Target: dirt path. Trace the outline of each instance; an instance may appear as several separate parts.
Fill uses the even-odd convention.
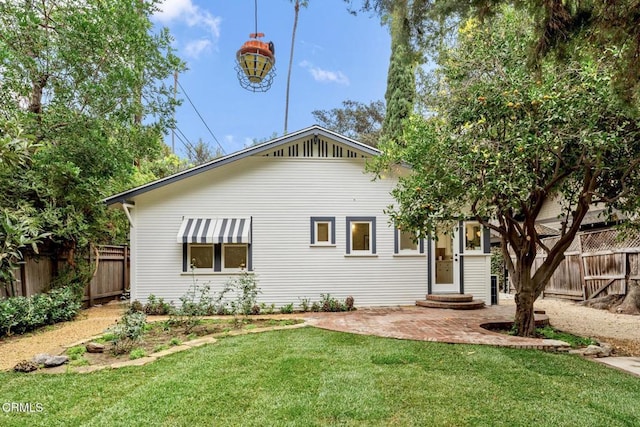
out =
[[[65,346],[101,333],[122,316],[124,306],[119,303],[111,303],[106,305],[94,307],[86,310],[82,310],[75,321],[60,323],[37,332],[29,334],[0,339],[0,370],[12,369],[19,360],[30,359],[35,355],[40,353],[59,354],[63,352]]]
[[[581,336],[591,337],[610,344],[615,347],[619,355],[640,356],[640,316],[619,314],[583,306],[572,301],[555,299],[540,299],[534,304],[535,309],[544,310],[549,317],[552,327]],[[500,305],[514,304],[513,295],[500,294]]]

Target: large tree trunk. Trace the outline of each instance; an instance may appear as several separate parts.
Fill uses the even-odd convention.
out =
[[[521,336],[530,337],[535,335],[534,303],[536,299],[536,295],[533,291],[526,289],[522,289],[515,294],[516,310],[514,324],[517,336]],[[526,283],[522,285],[526,287]],[[532,284],[529,279],[529,284]]]
[[[640,314],[640,281],[634,280],[629,280],[628,287],[629,287],[628,292],[623,302],[616,308],[616,312],[626,314]]]

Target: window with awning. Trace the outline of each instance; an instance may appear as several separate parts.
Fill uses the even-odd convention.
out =
[[[250,231],[251,229],[251,218],[184,218],[177,235],[177,243],[207,243],[211,244],[234,243],[251,244],[251,238]]]
[[[213,272],[236,271],[245,269],[252,270],[251,231],[252,222],[250,218],[197,218],[184,218],[178,231],[176,238],[177,242],[183,244],[183,273],[193,268],[200,272],[213,271]]]

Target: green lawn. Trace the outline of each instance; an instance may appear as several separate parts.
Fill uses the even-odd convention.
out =
[[[640,426],[640,379],[573,356],[526,350],[404,341],[337,333],[309,328],[222,338],[218,343],[167,357],[145,367],[106,371],[89,374],[39,375],[0,374],[0,405],[9,402],[41,403],[44,411],[31,413],[6,413],[0,409],[0,426],[64,425],[169,426],[231,425],[272,426],[350,425],[545,426]]]

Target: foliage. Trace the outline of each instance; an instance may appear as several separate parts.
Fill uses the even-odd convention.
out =
[[[244,271],[236,278],[229,280],[219,295],[217,300],[218,304],[229,304],[229,313],[235,316],[240,314],[247,315],[252,314],[252,309],[257,303],[257,298],[260,291],[257,278],[255,274]]]
[[[498,286],[498,290],[502,292],[507,292],[509,291],[508,287],[509,285],[505,283],[505,269],[506,269],[502,252],[499,247],[491,247],[491,274],[497,276]]]
[[[309,312],[311,308],[311,300],[308,298],[299,298],[300,300],[300,305],[302,312]]]
[[[447,221],[473,217],[501,236],[502,252],[516,290],[517,322],[520,335],[533,334],[533,302],[541,293],[564,256],[590,206],[599,201],[632,217],[640,205],[640,199],[634,196],[640,189],[640,133],[638,108],[619,103],[612,81],[614,71],[609,63],[585,50],[581,56],[559,63],[549,58],[541,62],[539,71],[533,74],[524,62],[533,36],[532,20],[513,9],[506,8],[482,24],[471,18],[461,26],[456,47],[440,52],[437,78],[427,94],[436,115],[425,119],[415,117],[406,123],[403,136],[407,148],[391,143],[384,147],[386,159],[411,165],[413,172],[392,192],[399,205],[389,209],[393,221],[427,235]],[[564,220],[557,243],[549,247],[544,245],[534,226],[543,205],[555,201],[562,203]],[[534,273],[532,269],[538,247],[546,253],[545,261]],[[507,247],[513,250],[515,261],[511,261]]]
[[[220,147],[214,150],[206,143],[200,138],[196,144],[194,145],[189,144],[186,148],[187,148],[187,157],[190,163],[195,166],[208,162],[223,155],[223,153]]]
[[[71,285],[63,288],[54,289],[45,294],[38,294],[28,297],[17,296],[4,299],[0,299],[0,336],[9,335],[15,333],[19,334],[33,330],[39,327],[73,319],[77,314],[81,306],[80,298]]]
[[[76,360],[81,359],[86,352],[87,351],[85,346],[83,345],[78,345],[80,346],[75,346],[70,348],[66,350],[66,354],[69,358],[69,359],[73,361]]]
[[[125,313],[117,324],[107,330],[111,335],[112,352],[115,354],[122,354],[130,351],[133,346],[136,342],[141,340],[145,331],[146,323],[146,314],[141,312],[137,312],[133,313]]]
[[[134,312],[144,312],[145,310],[144,306],[143,305],[140,301],[136,300],[135,300],[131,302],[128,308],[128,311],[133,313]]]
[[[546,327],[536,329],[536,333],[541,336],[547,339],[551,339],[563,341],[569,344],[572,348],[583,347],[597,344],[597,342],[591,338],[577,336],[566,332],[559,331],[550,326],[544,326]]]
[[[357,101],[347,100],[342,102],[343,107],[329,110],[315,110],[311,112],[317,122],[328,129],[343,135],[374,147],[377,146],[385,116],[385,104],[381,101],[375,101],[365,104]]]
[[[157,1],[133,2],[126,0],[107,2],[92,0],[46,0],[41,2],[0,2],[0,140],[0,151],[4,156],[8,141],[27,140],[18,144],[23,157],[22,162],[9,156],[10,162],[0,166],[0,211],[9,213],[12,223],[29,225],[28,237],[47,236],[48,242],[72,253],[88,243],[120,239],[124,236],[122,215],[108,212],[100,200],[129,186],[136,165],[144,159],[156,159],[161,153],[163,131],[171,124],[175,101],[164,79],[184,67],[172,51],[171,38],[166,30],[153,34],[150,17],[157,7]]]
[[[135,348],[130,351],[129,355],[129,359],[132,360],[139,359],[144,357],[147,355],[145,350],[141,348]]]
[[[342,303],[337,299],[333,297],[328,293],[326,294],[321,294],[321,299],[320,303],[321,311],[326,312],[333,312],[348,311],[348,307],[346,303]],[[353,306],[353,297],[348,297],[350,298],[349,302],[352,310]]]
[[[181,305],[172,314],[170,322],[174,324],[178,324],[184,326],[186,334],[190,333],[192,329],[200,323],[203,315],[204,316],[212,313],[214,305],[213,297],[211,296],[209,284],[199,285],[195,277],[195,273],[192,273],[193,281],[189,289],[184,295],[180,297]]]
[[[212,418],[220,426],[255,425],[284,425],[299,426],[322,425],[483,426],[631,426],[637,424],[640,386],[636,377],[581,358],[532,350],[449,344],[382,338],[332,332],[314,328],[304,328],[226,338],[215,344],[176,354],[143,367],[120,370],[104,370],[87,375],[19,375],[7,372],[0,373],[0,396],[20,396],[21,401],[41,402],[46,411],[22,416],[0,411],[0,424],[14,426],[59,425],[139,425],[143,419],[146,425],[211,425]],[[123,402],[136,402],[127,410],[117,410]],[[250,390],[251,402],[245,399]]]
[[[154,294],[150,294],[144,307],[144,313],[151,315],[167,315],[173,313],[174,309],[170,303],[166,303],[162,297],[158,298]]]
[[[293,313],[294,309],[294,304],[292,303],[291,303],[283,305],[280,309],[280,313],[283,314],[289,314]]]

